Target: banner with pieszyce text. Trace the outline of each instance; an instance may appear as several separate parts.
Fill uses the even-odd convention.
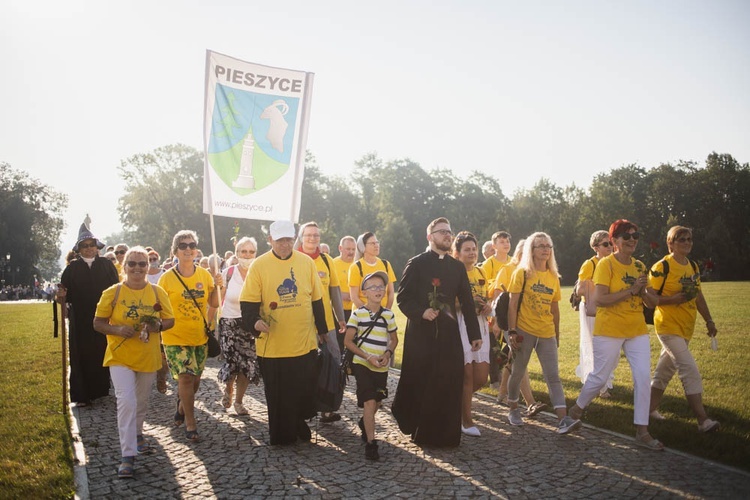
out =
[[[238,218],[271,221],[286,219],[297,222],[299,217],[308,121],[313,81],[313,73],[271,67],[247,62],[207,50],[204,125],[204,147],[205,155],[203,213]]]

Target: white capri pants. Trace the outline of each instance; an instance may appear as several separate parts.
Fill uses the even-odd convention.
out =
[[[117,403],[117,416],[120,444],[123,457],[137,456],[137,436],[142,434],[143,425],[148,408],[148,400],[157,372],[137,372],[122,366],[110,366],[110,376],[114,386]]]
[[[634,425],[648,425],[649,421],[650,389],[650,345],[648,333],[631,338],[608,337],[598,335],[593,337],[594,370],[587,378],[576,403],[581,408],[585,408],[596,396],[607,381],[611,372],[616,368],[619,361],[620,349],[624,352],[631,368],[634,390]]]

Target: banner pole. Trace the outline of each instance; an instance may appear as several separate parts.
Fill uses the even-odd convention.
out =
[[[67,394],[68,390],[67,365],[67,339],[66,324],[67,316],[66,303],[64,302],[60,304],[61,308],[61,319],[60,323],[61,327],[62,375],[62,410],[64,415],[67,411],[68,403],[68,398]]]

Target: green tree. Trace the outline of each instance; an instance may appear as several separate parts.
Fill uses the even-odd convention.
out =
[[[4,263],[3,275],[6,283],[31,284],[35,273],[40,278],[52,280],[59,274],[60,238],[64,225],[63,214],[67,207],[68,200],[67,196],[31,177],[27,173],[15,170],[7,163],[0,163],[0,254],[4,261],[7,254],[11,254],[11,261]]]

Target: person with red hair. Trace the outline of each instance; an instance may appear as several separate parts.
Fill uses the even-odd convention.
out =
[[[625,219],[619,219],[609,227],[609,237],[615,248],[614,252],[600,260],[594,272],[593,279],[595,286],[593,298],[597,306],[593,335],[594,369],[587,378],[576,402],[568,411],[573,419],[581,418],[584,409],[597,395],[607,382],[609,375],[618,364],[621,350],[625,353],[631,368],[634,387],[634,422],[636,429],[636,444],[654,450],[663,450],[663,444],[651,436],[648,431],[650,394],[650,345],[647,327],[643,313],[643,304],[653,308],[659,298],[648,290],[647,267],[633,257],[640,235],[637,225]]]

